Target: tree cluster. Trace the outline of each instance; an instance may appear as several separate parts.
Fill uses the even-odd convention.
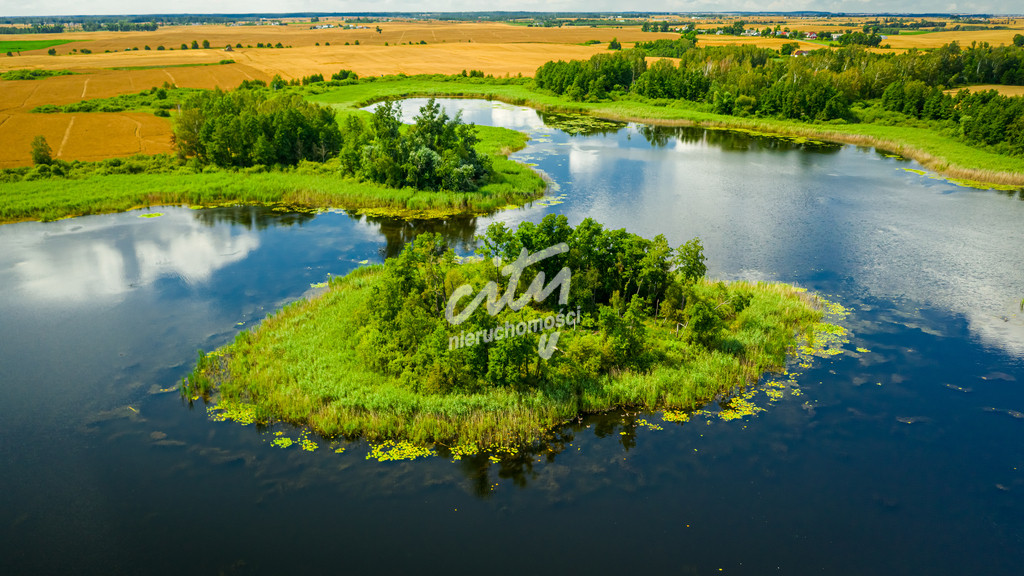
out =
[[[673,250],[662,235],[650,240],[622,230],[607,230],[589,218],[573,229],[564,216],[547,215],[539,224],[523,223],[514,231],[501,223],[492,224],[478,240],[482,260],[460,264],[439,235],[421,234],[397,258],[389,259],[361,318],[358,352],[368,364],[384,374],[400,377],[417,391],[429,393],[472,392],[491,387],[511,387],[518,390],[554,383],[561,387],[595,380],[612,369],[647,370],[655,361],[648,342],[648,322],[656,316],[686,324],[679,337],[709,348],[716,345],[726,316],[737,307],[713,306],[691,289],[705,274],[703,250],[697,238]],[[517,260],[525,249],[530,255],[563,242],[569,250],[528,267],[511,288],[518,299],[537,281],[549,284],[564,267],[572,271],[567,306],[560,305],[559,287],[539,303],[535,298],[521,307],[505,306],[493,315],[483,302],[460,324],[452,325],[444,318],[449,299],[458,288],[468,284],[476,291],[495,281],[497,298],[509,291],[509,276],[501,272],[503,266]],[[557,353],[546,362],[537,357],[539,334],[532,333],[506,338],[493,338],[497,328],[579,310],[583,319],[561,329]],[[460,347],[450,343],[458,334],[477,333],[493,335],[477,345]],[[457,310],[462,311],[471,298],[462,298]]]
[[[294,165],[303,160],[322,162],[336,155],[341,146],[341,134],[332,109],[308,102],[295,93],[271,98],[261,89],[240,89],[226,93],[218,89],[191,94],[183,101],[180,113],[174,122],[174,139],[180,158],[197,158],[200,163],[226,167]]]
[[[358,116],[349,116],[344,125],[344,143],[340,155],[342,172],[395,188],[408,187],[428,190],[473,191],[491,174],[490,160],[485,156],[478,154],[475,147],[478,141],[474,125],[462,123],[461,112],[451,118],[432,98],[419,111],[412,126],[405,128],[401,123],[401,105],[394,101],[385,101],[376,108],[367,127]]]

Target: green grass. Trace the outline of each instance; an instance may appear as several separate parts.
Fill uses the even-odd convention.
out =
[[[553,112],[585,113],[606,119],[672,125],[693,125],[711,128],[744,129],[768,134],[794,136],[875,147],[917,160],[930,169],[950,177],[976,184],[1024,185],[1024,158],[1008,156],[976,148],[930,129],[913,126],[890,126],[866,123],[851,124],[813,123],[765,118],[749,118],[711,113],[703,110],[704,105],[683,101],[650,101],[637,98],[598,102],[573,102],[565,98],[535,91],[526,80],[513,79],[506,84],[493,81],[455,77],[418,76],[404,78],[392,77],[335,88],[319,93],[310,93],[310,99],[344,108],[363,106],[385,98],[440,96],[493,99]]]
[[[692,410],[717,396],[730,394],[758,380],[764,372],[782,370],[788,353],[796,349],[798,333],[809,335],[813,345],[800,347],[809,355],[827,356],[839,353],[845,330],[824,322],[814,300],[794,287],[778,284],[732,283],[724,291],[740,290],[753,296],[749,305],[737,315],[721,349],[708,350],[675,334],[674,327],[648,321],[649,344],[661,360],[649,372],[619,372],[583,382],[558,381],[543,387],[524,390],[498,386],[472,392],[427,393],[413,390],[398,377],[385,376],[368,368],[357,348],[362,314],[377,282],[383,278],[382,266],[361,267],[343,278],[332,279],[329,290],[319,297],[290,304],[261,323],[254,331],[242,331],[233,343],[203,358],[190,379],[192,392],[220,390],[220,406],[229,412],[245,405],[243,412],[260,421],[281,420],[308,426],[324,435],[456,445],[513,445],[536,441],[552,428],[581,414],[625,407],[647,410]],[[576,338],[591,338],[584,327],[579,332],[564,330],[558,347],[569,350]],[[722,293],[723,287],[704,281],[695,288],[704,297]]]
[[[0,52],[22,52],[43,49],[70,43],[77,40],[59,40],[55,39],[51,40],[0,40]]]
[[[5,80],[35,80],[55,76],[73,75],[75,73],[68,70],[55,70],[33,69],[19,69],[0,73],[0,79]]]
[[[160,88],[155,86],[134,94],[123,94],[106,98],[98,98],[62,105],[47,104],[34,108],[32,112],[37,113],[108,112],[137,111],[153,113],[162,110],[170,111],[176,109],[186,96],[200,90],[192,88]]]
[[[166,65],[127,66],[115,67],[107,68],[111,70],[126,70],[130,71],[135,70],[161,69],[168,68],[184,68],[191,67],[214,66],[229,64],[234,64],[235,60],[225,59],[218,62],[202,63],[190,63]]]

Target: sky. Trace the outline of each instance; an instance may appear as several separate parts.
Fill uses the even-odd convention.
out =
[[[925,13],[929,12],[1015,14],[1024,14],[1024,6],[1015,1],[997,0],[950,1],[945,0],[650,0],[628,4],[619,0],[518,0],[498,5],[471,0],[293,0],[289,1],[275,0],[178,0],[168,3],[146,3],[112,0],[0,0],[0,16],[141,14],[150,13],[189,13],[198,14],[221,13],[346,12],[362,12],[475,11],[493,9],[524,11],[620,11],[627,10],[677,12],[776,11],[794,11],[807,10],[856,13]]]

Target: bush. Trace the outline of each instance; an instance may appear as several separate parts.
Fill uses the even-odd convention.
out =
[[[52,150],[47,141],[42,135],[37,135],[33,140],[31,144],[31,155],[34,165],[48,165],[52,163]]]

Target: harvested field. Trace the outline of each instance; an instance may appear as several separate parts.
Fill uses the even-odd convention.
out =
[[[171,124],[166,120],[149,114],[127,112],[121,113],[27,114],[0,114],[0,142],[4,143],[0,157],[0,168],[22,166],[31,164],[30,147],[32,139],[38,135],[44,136],[52,148],[54,157],[66,160],[82,160],[89,161],[140,153],[145,154],[169,153],[173,151],[171,144]]]
[[[992,85],[976,85],[967,87],[968,90],[975,91],[980,91],[995,90],[1002,95],[1010,97],[1019,96],[1024,96],[1024,86]],[[954,94],[963,88],[957,88],[955,89],[944,90],[947,93]]]
[[[882,42],[890,44],[893,49],[921,48],[923,49],[936,48],[954,41],[959,42],[961,46],[967,46],[974,42],[987,42],[993,45],[1012,44],[1013,35],[1021,33],[1020,29],[1000,30],[963,31],[947,32],[932,32],[924,34],[889,36]]]

